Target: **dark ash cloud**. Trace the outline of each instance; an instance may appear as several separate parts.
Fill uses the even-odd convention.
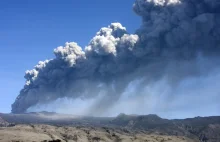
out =
[[[195,101],[200,97],[202,102],[204,98],[196,94],[192,96],[193,93],[198,93],[197,86],[202,85],[215,91],[210,93],[210,91],[202,90],[208,94],[199,93],[203,96],[211,95],[210,97],[220,98],[218,94],[219,90],[210,86],[214,81],[213,76],[218,76],[219,55],[220,41],[220,2],[217,0],[136,0],[133,6],[134,11],[142,17],[142,24],[135,34],[131,34],[127,33],[126,28],[119,23],[113,23],[107,27],[101,29],[84,49],[78,46],[76,42],[67,43],[63,46],[54,49],[55,58],[51,60],[40,61],[33,70],[28,70],[25,75],[26,83],[24,87],[15,101],[12,105],[12,113],[22,113],[35,106],[47,104],[58,100],[64,98],[87,100],[98,98],[89,108],[87,112],[97,115],[109,114],[106,112],[121,113],[116,111],[126,111],[125,105],[131,108],[140,107],[139,103],[141,102],[145,111],[140,109],[139,113],[149,113],[149,109],[158,112],[173,112],[172,107],[180,108],[176,102],[182,97]],[[134,98],[130,105],[124,101],[126,97]],[[191,89],[190,93],[184,95],[184,89]],[[162,108],[157,106],[155,102],[161,102]],[[173,99],[173,104],[169,105],[165,102],[169,102]],[[190,86],[186,84],[191,82],[195,83]],[[117,106],[119,109],[111,109]],[[128,91],[133,88],[133,92]],[[160,89],[165,90],[160,93]],[[131,114],[136,112],[127,112]]]

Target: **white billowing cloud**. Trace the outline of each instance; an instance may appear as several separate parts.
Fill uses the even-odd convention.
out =
[[[88,47],[86,47],[86,50],[87,52],[92,51],[99,55],[106,55],[111,54],[116,55],[116,48],[117,40],[119,39],[116,39],[112,36],[106,36],[108,37],[102,36],[97,36],[93,38]]]
[[[54,53],[57,58],[60,58],[66,61],[69,65],[70,66],[71,66],[75,65],[77,60],[81,58],[84,58],[84,54],[85,54],[83,50],[82,52],[82,48],[80,46],[79,47],[77,43],[73,42],[68,43],[68,41],[63,48],[62,46],[61,46],[55,49],[54,48]]]
[[[135,45],[138,41],[139,38],[138,35],[126,34],[122,36],[120,41],[119,42],[119,46],[123,47],[121,48],[126,48],[130,50],[131,52],[135,46]]]
[[[117,51],[116,47],[118,43],[121,39],[120,39],[126,32],[126,28],[124,27],[119,23],[112,23],[111,25],[107,27],[101,28],[99,32],[97,32],[96,36],[91,40],[89,44],[85,49],[86,52],[93,52],[97,54],[102,56],[103,55],[110,55],[108,54],[116,55]]]
[[[180,3],[180,0],[145,0],[146,1],[148,2],[146,3],[153,3],[153,4],[162,6],[167,5]],[[143,0],[141,0],[143,1],[145,1]]]

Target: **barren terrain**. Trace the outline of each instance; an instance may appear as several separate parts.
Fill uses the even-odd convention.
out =
[[[145,115],[141,116],[120,114],[118,117],[84,117],[69,115],[58,114],[54,113],[43,112],[41,113],[17,114],[0,114],[0,142],[220,142],[220,117],[199,117],[180,120],[170,120],[161,118],[156,115]]]
[[[0,141],[3,142],[38,142],[54,141],[71,142],[192,142],[194,141],[190,139],[183,136],[170,136],[154,134],[146,134],[145,132],[133,133],[127,133],[119,130],[100,128],[96,128],[88,127],[90,128],[80,127],[60,127],[45,125],[15,125],[17,126],[6,128],[1,128],[0,131]]]

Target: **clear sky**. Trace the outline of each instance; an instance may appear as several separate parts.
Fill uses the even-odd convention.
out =
[[[23,77],[26,70],[31,69],[41,60],[53,58],[53,49],[67,42],[74,41],[83,47],[88,44],[90,40],[100,28],[108,25],[113,22],[120,22],[126,27],[129,32],[134,33],[140,24],[140,18],[132,10],[132,5],[135,0],[56,0],[1,0],[0,3],[0,50],[0,94],[1,98],[0,108],[0,112],[10,112],[12,103],[13,103],[20,90],[23,86],[25,81]]]

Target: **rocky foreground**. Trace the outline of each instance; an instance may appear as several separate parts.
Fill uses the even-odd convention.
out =
[[[99,128],[87,127],[59,127],[47,125],[15,125],[17,126],[6,128],[0,128],[0,141],[3,142],[58,142],[192,142],[195,140],[182,136],[171,136],[155,134],[150,134],[146,132],[140,132],[136,133],[132,132],[125,132],[121,130],[117,129]]]
[[[117,117],[108,118],[92,117],[83,117],[44,112],[42,113],[18,114],[0,114],[0,142],[70,142],[220,142],[220,117],[198,117],[189,119],[177,120],[162,119],[156,115],[136,116],[122,114]]]

